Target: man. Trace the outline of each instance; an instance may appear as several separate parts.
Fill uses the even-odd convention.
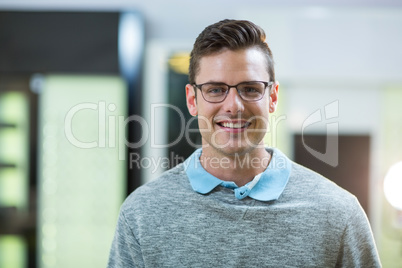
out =
[[[355,197],[321,176],[291,161],[280,150],[263,147],[263,138],[268,126],[268,115],[276,110],[279,84],[275,81],[272,54],[265,40],[265,33],[261,28],[248,21],[225,20],[207,27],[197,38],[191,54],[189,77],[190,82],[186,87],[187,106],[191,115],[197,116],[202,139],[202,148],[198,149],[183,163],[164,173],[157,179],[135,190],[126,200],[122,206],[109,260],[109,267],[381,267],[367,217]]]

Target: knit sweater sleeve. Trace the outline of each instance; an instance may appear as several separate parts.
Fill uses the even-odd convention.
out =
[[[144,264],[139,243],[138,242],[125,217],[124,211],[121,211],[119,217],[116,229],[115,236],[113,240],[112,245],[110,252],[108,264],[107,268],[122,267],[129,268],[140,267],[144,267]]]
[[[372,233],[367,217],[356,198],[355,197],[352,211],[343,233],[338,259],[336,267],[381,267],[381,265]]]

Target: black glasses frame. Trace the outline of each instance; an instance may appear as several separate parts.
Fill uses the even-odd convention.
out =
[[[245,81],[240,83],[239,83],[236,85],[229,85],[225,83],[221,82],[209,82],[201,84],[194,84],[196,83],[192,84],[201,91],[201,95],[203,96],[204,100],[210,103],[220,103],[224,101],[227,97],[231,88],[235,88],[238,94],[243,101],[248,102],[256,102],[262,99],[265,94],[267,87],[269,87],[273,85],[275,83],[271,81],[270,82],[262,81]],[[246,84],[244,83],[262,83],[266,86],[264,88],[264,92],[261,96],[261,98],[254,100],[245,100],[240,93],[237,87],[242,84]],[[224,98],[220,101],[209,101],[206,99],[202,90],[202,86],[208,84],[213,84],[224,85],[228,87],[228,89]]]

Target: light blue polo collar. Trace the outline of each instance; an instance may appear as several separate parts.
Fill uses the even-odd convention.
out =
[[[291,167],[291,162],[280,150],[273,148],[266,149],[272,156],[271,160],[267,169],[263,172],[259,174],[251,181],[242,187],[238,187],[234,182],[220,180],[209,173],[201,166],[200,158],[203,149],[197,149],[184,163],[185,170],[193,190],[201,194],[206,194],[210,192],[219,185],[233,189],[237,199],[242,199],[247,196],[260,201],[269,201],[278,199],[284,190],[289,179]]]

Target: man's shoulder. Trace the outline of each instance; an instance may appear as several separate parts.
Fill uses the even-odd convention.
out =
[[[159,190],[159,188],[164,188],[164,189],[170,185],[182,182],[183,179],[186,178],[185,167],[183,163],[181,163],[170,169],[165,171],[158,176],[154,179],[146,183],[138,188],[138,190],[149,191],[154,191],[155,189]]]
[[[345,208],[350,207],[351,204],[357,202],[356,198],[353,194],[341,187],[331,180],[316,172],[306,167],[296,163],[292,163],[292,168],[289,185],[291,189],[300,193],[307,196],[317,202],[317,204],[323,204],[334,205],[340,208]]]
[[[180,191],[180,189],[187,188],[189,187],[189,183],[185,172],[183,163],[178,165],[166,171],[161,174],[156,178],[142,185],[133,191],[126,199],[123,204],[122,209],[130,208],[138,206],[138,205],[143,206],[144,204],[155,203],[174,195],[175,192]]]

